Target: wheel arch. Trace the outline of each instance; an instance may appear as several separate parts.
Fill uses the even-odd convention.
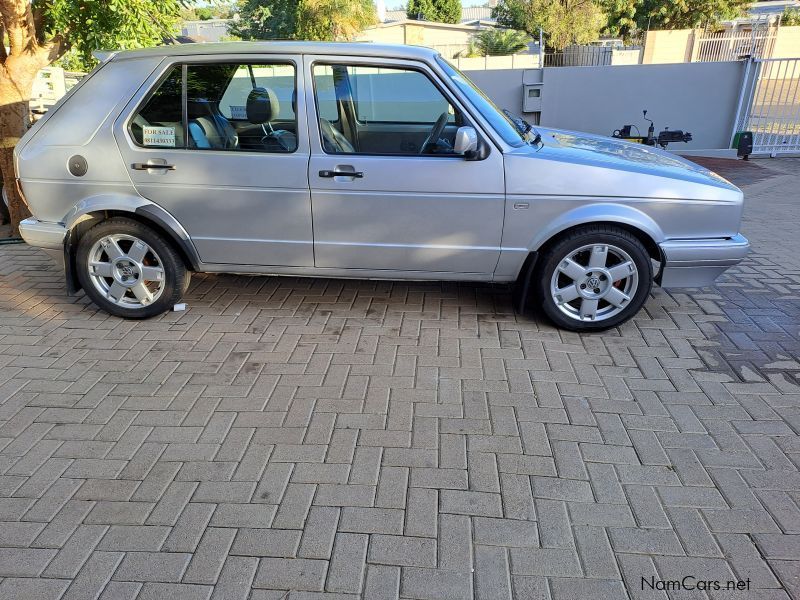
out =
[[[555,233],[542,243],[535,252],[536,255],[540,255],[561,238],[582,227],[589,225],[607,226],[614,227],[627,231],[637,238],[645,247],[651,259],[661,262],[663,258],[662,252],[659,245],[651,234],[643,229],[625,222],[611,221],[592,221],[570,226]]]
[[[633,235],[643,244],[651,259],[663,264],[663,254],[658,242],[665,240],[664,233],[650,217],[635,209],[625,210],[603,210],[601,216],[594,217],[593,212],[578,209],[561,217],[552,223],[550,227],[543,228],[533,239],[529,247],[529,251],[518,273],[517,280],[519,291],[516,304],[519,312],[523,313],[530,297],[530,283],[541,255],[560,239],[575,230],[588,225],[608,226],[622,229]],[[658,274],[654,279],[658,282]],[[618,208],[629,209],[623,206]]]
[[[660,261],[662,257],[659,243],[665,240],[666,236],[660,227],[649,215],[638,209],[627,205],[600,203],[593,203],[576,208],[559,216],[537,232],[530,241],[528,247],[530,252],[540,253],[562,236],[581,226],[590,225],[602,225],[619,227],[628,231],[634,235],[645,245],[651,258]]]
[[[74,293],[81,289],[76,272],[76,256],[78,243],[83,235],[96,224],[116,216],[122,216],[139,222],[152,228],[171,241],[187,268],[194,271],[200,270],[201,261],[197,252],[186,231],[172,215],[161,207],[141,197],[118,194],[111,194],[87,198],[78,203],[66,216],[64,221],[67,232],[64,243],[64,259],[68,292]]]

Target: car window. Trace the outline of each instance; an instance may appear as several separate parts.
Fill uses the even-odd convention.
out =
[[[137,144],[145,147],[178,148],[198,150],[247,151],[282,153],[293,152],[297,149],[296,87],[295,67],[289,64],[258,64],[229,62],[181,65],[173,68],[144,105],[132,118],[130,126],[131,135]]]
[[[246,120],[246,105],[247,97],[254,87],[270,88],[275,94],[279,102],[278,110],[275,119],[293,121],[295,117],[295,76],[293,66],[282,64],[274,65],[239,65],[221,97],[220,106],[221,113],[227,118],[233,120]]]
[[[460,90],[472,104],[492,126],[505,142],[512,146],[524,146],[525,140],[508,116],[501,111],[484,93],[461,72],[440,56],[436,60],[450,79]]]
[[[449,113],[451,123],[454,118],[452,107],[426,75],[418,71],[402,69],[364,66],[353,66],[347,68],[358,120],[362,122],[433,123],[444,111]]]
[[[182,116],[182,75],[180,67],[175,67],[168,74],[156,91],[134,117],[130,126],[132,136],[139,145],[149,147],[184,147]]]
[[[334,73],[332,67],[328,65],[318,65],[315,69],[314,73],[315,81],[315,87],[317,106],[320,117],[334,123],[339,122],[339,110],[337,102],[334,79]]]
[[[388,154],[392,155],[451,154],[457,128],[463,121],[462,116],[425,73],[412,68],[337,64],[316,64],[313,68],[314,88],[323,146],[328,153]],[[438,129],[438,137],[428,139]],[[344,114],[340,115],[340,106]]]

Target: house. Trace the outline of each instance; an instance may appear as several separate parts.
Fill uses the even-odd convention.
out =
[[[207,20],[198,20],[184,21],[181,26],[181,35],[196,42],[218,42],[223,41],[229,36],[228,29],[231,19],[209,19]]]
[[[493,6],[497,5],[497,0],[490,0],[485,6],[462,8],[461,20],[458,24],[442,23],[423,20],[408,19],[406,9],[385,10],[378,2],[378,13],[382,19],[378,25],[367,29],[355,39],[359,41],[416,45],[434,48],[447,58],[453,58],[467,50],[471,40],[479,31],[495,27],[497,22],[491,16]]]
[[[492,10],[497,4],[497,0],[491,0],[483,6],[462,7],[462,14],[459,23],[463,25],[476,25],[480,24],[493,25],[497,22],[492,16]],[[384,10],[385,17],[383,19],[384,23],[407,20],[407,13],[405,9]],[[379,7],[379,14],[381,12]]]
[[[453,58],[468,48],[470,41],[476,33],[491,26],[486,24],[453,24],[404,19],[384,22],[363,31],[355,40],[368,42],[425,46],[436,49],[446,58]]]

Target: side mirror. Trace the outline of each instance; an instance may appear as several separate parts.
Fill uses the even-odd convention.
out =
[[[478,139],[478,135],[475,129],[469,126],[461,126],[456,132],[453,149],[455,154],[461,155],[468,159],[473,158],[477,152],[479,143]]]

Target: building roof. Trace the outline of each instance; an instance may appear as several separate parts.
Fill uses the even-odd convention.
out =
[[[758,16],[773,14],[781,14],[787,8],[800,8],[800,1],[796,0],[761,0],[763,1],[753,2],[748,9],[748,11],[751,15]]]
[[[211,19],[209,20],[202,20],[186,21],[182,23],[181,30],[182,35],[189,37],[199,42],[218,42],[229,35],[229,24],[234,21],[230,19]]]
[[[492,8],[487,6],[481,7],[466,7],[462,8],[461,22],[470,21],[490,21],[494,22],[495,20],[492,16]]]
[[[432,49],[418,46],[383,44],[376,44],[365,42],[351,42],[347,43],[296,41],[264,41],[254,42],[192,43],[187,44],[165,45],[149,48],[116,52],[111,55],[113,61],[144,57],[154,57],[241,54],[283,53],[288,54],[330,54],[352,56],[365,56],[387,58],[405,58],[428,59],[439,54]]]
[[[453,24],[429,21],[408,19],[404,19],[395,21],[379,23],[366,29],[361,33],[365,33],[377,28],[389,28],[407,25],[412,25],[420,27],[427,27],[435,29],[444,29],[464,31],[476,31],[484,28],[487,26],[491,27],[494,24],[483,22],[465,22]]]
[[[479,7],[466,7],[462,8],[460,23],[481,21],[484,22],[496,22],[492,17],[492,8],[487,6],[481,6]],[[384,23],[407,20],[407,10],[401,9],[399,10],[387,10]]]
[[[407,19],[407,11],[403,9],[401,10],[386,10],[384,22],[389,22],[403,20]]]

